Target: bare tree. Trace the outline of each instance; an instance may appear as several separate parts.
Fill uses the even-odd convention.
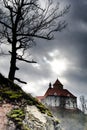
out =
[[[61,11],[58,4],[55,5],[53,1],[51,0],[47,0],[47,4],[46,4],[45,8],[42,8],[40,4],[39,0],[1,0],[0,4],[1,4],[0,6],[2,6],[2,9],[0,9],[0,34],[1,44],[8,44],[11,46],[11,50],[9,50],[9,53],[11,56],[10,66],[8,78],[13,81],[16,80],[20,81],[18,82],[26,83],[15,77],[15,74],[16,70],[20,70],[19,69],[16,64],[17,60],[23,61],[29,63],[36,63],[35,61],[31,60],[31,61],[25,58],[26,51],[31,47],[33,46],[36,38],[46,39],[49,40],[53,39],[54,35],[54,32],[59,31],[60,31],[66,27],[66,22],[61,19],[64,15],[65,14],[68,12],[69,6],[66,7]],[[3,54],[2,51],[1,53]],[[3,12],[2,10],[3,8]]]

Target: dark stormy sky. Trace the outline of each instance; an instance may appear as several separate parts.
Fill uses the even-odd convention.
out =
[[[17,63],[20,67],[20,71],[17,72],[17,75],[21,77],[21,79],[22,79],[28,82],[28,84],[23,86],[24,90],[35,95],[43,95],[47,89],[50,81],[53,84],[57,78],[58,78],[63,85],[67,89],[79,98],[79,96],[83,95],[87,95],[87,0],[61,0],[60,4],[64,6],[70,4],[71,6],[69,13],[64,17],[68,23],[68,25],[65,30],[62,31],[55,34],[55,39],[51,41],[41,40],[42,39],[37,40],[37,45],[35,46],[29,51],[31,55],[38,63],[36,64],[28,64],[21,62]],[[0,72],[6,76],[7,76],[8,72],[9,64],[7,61],[9,57],[0,57],[1,58],[0,63]]]

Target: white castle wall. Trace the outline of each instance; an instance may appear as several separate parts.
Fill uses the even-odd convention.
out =
[[[66,106],[64,106],[68,109],[73,109],[77,108],[77,103],[76,98],[74,98],[68,97],[70,98],[66,98]]]
[[[60,102],[60,100],[58,96],[48,96],[44,99],[43,103],[49,106],[59,106]]]
[[[63,104],[65,108],[69,109],[73,109],[77,108],[77,103],[76,98],[66,97],[62,97],[64,98],[57,96],[53,96],[55,95],[51,96],[47,96],[43,101],[44,104],[50,106],[55,107],[59,107],[61,103],[61,106]],[[62,99],[62,100],[61,101],[61,99]]]

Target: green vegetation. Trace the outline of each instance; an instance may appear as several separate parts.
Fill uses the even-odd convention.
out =
[[[55,123],[56,121],[56,124],[59,124],[60,120],[59,122],[59,119],[56,119]]]
[[[15,100],[22,97],[21,91],[20,93],[15,91],[10,90],[6,89],[8,90],[4,89],[5,90],[1,93],[6,96],[4,97],[7,98],[10,100],[15,99]]]
[[[3,100],[1,96],[0,97],[0,101],[2,101]]]
[[[29,126],[28,128],[27,126],[28,125],[23,125],[22,130],[30,130]]]
[[[51,117],[52,117],[52,114],[47,107],[46,109],[46,106],[45,106],[41,103],[40,102],[36,105],[37,107],[41,112],[41,113],[46,114]]]
[[[24,110],[20,108],[18,109],[12,109],[8,115],[6,116],[9,118],[15,122],[15,123],[19,125],[22,124],[22,120],[23,120],[25,116],[24,111]]]
[[[30,130],[30,129],[26,127],[28,126],[25,127],[22,122],[25,117],[25,114],[23,109],[19,108],[18,109],[14,109],[9,112],[11,113],[8,113],[7,117],[14,122],[17,128],[24,130]]]
[[[35,98],[30,95],[32,94],[28,94],[23,91],[20,87],[9,80],[0,74],[0,103],[6,102],[7,103],[14,104],[12,105],[17,105],[18,107],[17,109],[13,109],[9,112],[11,113],[8,113],[7,117],[14,122],[17,128],[23,130],[30,130],[30,127],[29,129],[26,125],[22,124],[24,123],[22,122],[25,117],[24,109],[26,106],[27,105],[34,105],[38,108],[41,113],[46,114],[51,117],[52,117],[52,115],[48,108],[46,107]]]
[[[48,108],[47,108],[35,98],[30,95],[32,94],[26,94],[18,85],[13,83],[13,82],[6,78],[2,75],[0,73],[0,102],[7,101],[5,102],[9,102],[16,105],[17,104],[18,106],[18,104],[23,107],[27,105],[35,105],[40,111],[41,112],[48,115],[48,116],[52,116],[52,115]]]
[[[0,102],[1,100],[4,101],[12,103],[19,103],[19,101],[21,105],[23,103],[24,105],[24,101],[25,102],[30,105],[34,105],[35,103],[34,102],[34,98],[30,95],[26,94],[20,87],[9,80],[0,74]]]
[[[47,111],[47,115],[51,117],[53,117],[52,113],[48,110]]]

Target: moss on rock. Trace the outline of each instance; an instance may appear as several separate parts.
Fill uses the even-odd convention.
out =
[[[40,112],[46,114],[51,117],[52,117],[52,115],[48,108],[46,107],[35,98],[30,95],[32,94],[28,94],[23,91],[20,87],[21,86],[19,86],[15,84],[11,81],[0,74],[0,103],[4,103],[4,102],[12,104],[15,106],[19,106],[16,108],[11,110],[10,113],[8,113],[7,117],[15,123],[16,127],[20,129],[21,130],[30,130],[30,128],[26,127],[28,126],[23,125],[23,121],[25,117],[25,113],[24,108],[28,105],[34,105],[38,108]]]
[[[15,109],[13,109],[8,113],[7,117],[14,122],[17,127],[22,128],[23,127],[23,123],[22,122],[25,117],[25,114],[23,109],[19,108]]]

